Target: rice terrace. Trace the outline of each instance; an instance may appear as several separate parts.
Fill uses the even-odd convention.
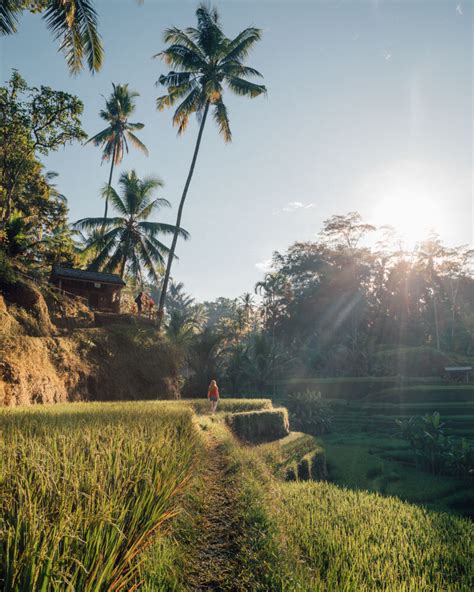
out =
[[[474,586],[474,237],[472,170],[473,4],[465,1],[218,0],[204,3],[175,0],[0,0],[0,592],[473,592]]]

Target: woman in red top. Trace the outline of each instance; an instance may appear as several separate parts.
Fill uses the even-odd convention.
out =
[[[219,399],[219,390],[217,384],[215,380],[212,380],[209,386],[208,391],[208,398],[210,402],[211,406],[211,413],[214,414],[216,410],[218,401]]]

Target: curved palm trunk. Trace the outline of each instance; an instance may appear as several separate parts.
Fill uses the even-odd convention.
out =
[[[205,107],[203,116],[198,134],[195,148],[190,168],[181,199],[178,210],[177,218],[172,242],[168,257],[166,269],[160,296],[158,311],[158,328],[160,328],[164,313],[164,308],[169,280],[179,232],[184,205],[191,180],[193,175],[198,153],[209,108],[209,102],[207,102]]]
[[[104,218],[102,229],[104,232],[108,212],[108,208],[109,194],[111,186],[112,178],[114,167],[116,155],[116,144],[114,144],[114,148],[112,158],[110,171],[109,175],[108,186],[105,203]]]

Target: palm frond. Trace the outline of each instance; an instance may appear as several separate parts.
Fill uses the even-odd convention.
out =
[[[204,4],[201,4],[196,11],[196,15],[198,23],[198,27],[197,28],[199,33],[198,44],[205,56],[213,58],[216,57],[220,51],[222,42],[225,38],[220,26],[218,13],[216,9],[210,8]]]
[[[89,138],[85,144],[92,143],[96,146],[100,146],[108,142],[114,141],[112,136],[110,127],[104,129],[95,135]]]
[[[18,16],[21,12],[21,8],[19,0],[3,0],[0,4],[0,35],[7,35],[15,33],[17,29]]]
[[[248,27],[240,33],[232,40],[228,40],[225,56],[222,61],[225,62],[243,59],[247,57],[254,44],[261,40],[262,33],[260,29],[252,27]]]
[[[258,77],[263,78],[263,76],[260,72],[253,68],[246,66],[235,60],[227,61],[219,65],[219,69],[225,76],[235,76],[247,78],[248,77]]]
[[[258,85],[238,77],[230,76],[226,77],[226,81],[230,89],[237,94],[241,96],[246,96],[252,98],[254,98],[262,94],[266,94],[266,87],[263,85]]]
[[[158,80],[157,84],[160,84],[169,88],[178,87],[185,85],[190,83],[191,77],[196,75],[196,73],[188,71],[180,72],[171,71],[166,75],[161,75]]]
[[[210,79],[205,82],[204,87],[204,92],[206,96],[210,103],[215,103],[221,100],[223,90],[220,83],[214,79]]]
[[[136,148],[140,150],[147,156],[149,155],[148,150],[146,146],[131,132],[126,130],[125,134],[128,139]]]
[[[104,228],[109,228],[113,226],[118,226],[123,223],[123,219],[117,217],[104,219],[103,217],[98,218],[84,218],[77,221],[73,224],[73,228],[80,230],[92,230],[100,228],[104,225]]]
[[[159,234],[164,234],[173,235],[175,231],[175,226],[170,224],[154,222],[149,222],[143,221],[139,223],[139,228],[145,232],[148,237],[154,237]],[[188,240],[190,237],[190,233],[180,227],[179,232],[179,236],[185,240]]]
[[[167,199],[163,198],[157,198],[147,205],[146,205],[138,212],[137,217],[142,220],[146,220],[151,214],[154,210],[163,207],[171,207],[170,203]]]
[[[185,46],[180,44],[174,44],[152,57],[159,57],[168,65],[179,70],[188,71],[197,71],[205,69],[207,62],[201,58],[199,54],[189,49]]]
[[[110,258],[111,251],[121,230],[120,228],[114,228],[113,230],[103,236],[99,237],[95,242],[95,249],[98,249],[98,253],[88,265],[88,270],[102,270]],[[84,253],[94,248],[92,244],[82,251]]]
[[[91,0],[71,0],[67,2],[63,0],[49,0],[44,14],[44,18],[48,27],[52,32],[55,38],[60,41],[60,50],[65,53],[68,66],[72,73],[76,74],[82,69],[84,57],[91,72],[96,72],[101,68],[103,57],[103,49],[101,39],[98,30],[98,17]]]
[[[176,45],[176,44],[181,45],[193,52],[198,56],[205,62],[205,56],[201,50],[198,46],[192,39],[191,35],[193,30],[186,30],[184,31],[175,27],[166,28],[163,35],[164,42]]]
[[[196,89],[197,85],[195,81],[192,81],[181,84],[183,85],[168,88],[168,94],[157,98],[156,101],[156,105],[157,109],[161,111],[165,108],[173,106],[177,101],[190,92]]]
[[[127,129],[130,130],[140,130],[144,128],[145,126],[145,124],[138,122],[136,123],[127,123]]]
[[[119,243],[114,253],[110,259],[105,263],[103,269],[105,272],[109,272],[114,273],[118,271],[124,259],[127,261],[128,255],[123,239]]]
[[[227,110],[227,109],[221,98],[218,102],[217,101],[214,105],[213,117],[218,127],[220,133],[223,137],[226,142],[230,142],[232,138]]]
[[[173,125],[178,125],[178,135],[181,135],[185,130],[188,124],[190,115],[195,112],[197,112],[202,104],[200,100],[201,91],[197,88],[188,94],[186,98],[181,103],[176,110],[173,117]]]
[[[158,284],[158,277],[156,269],[157,264],[164,265],[164,259],[161,253],[154,246],[150,244],[146,244],[147,242],[145,237],[141,237],[141,238],[137,246],[137,250],[141,260],[142,260],[148,272],[150,279]]]
[[[102,187],[102,196],[105,200],[108,198],[110,202],[119,213],[126,217],[130,214],[129,213],[126,206],[121,198],[113,187],[109,187],[107,184]]]

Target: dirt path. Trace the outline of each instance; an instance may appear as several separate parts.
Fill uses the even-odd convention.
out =
[[[231,573],[235,573],[235,559],[237,548],[236,537],[237,516],[235,500],[235,485],[228,471],[228,463],[225,452],[224,447],[213,433],[207,431],[203,433],[206,441],[208,464],[204,472],[205,497],[203,511],[199,526],[199,535],[193,555],[193,559],[188,575],[187,585],[189,590],[203,591],[216,590],[222,591],[233,590]]]

